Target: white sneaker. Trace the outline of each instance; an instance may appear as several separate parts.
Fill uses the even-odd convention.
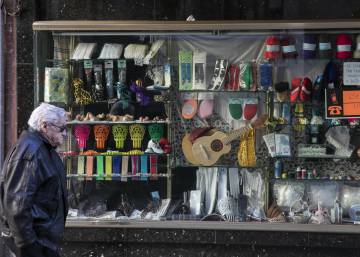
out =
[[[164,152],[160,146],[158,142],[153,142],[155,141],[151,140],[148,142],[148,146],[145,152],[148,153],[150,153],[163,154]]]

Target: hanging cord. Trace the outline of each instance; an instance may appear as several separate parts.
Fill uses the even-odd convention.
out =
[[[3,11],[5,15],[12,16],[19,16],[20,13],[22,9],[21,4],[21,0],[17,0],[16,2],[16,6],[14,10],[9,10],[6,3],[6,0],[0,0],[0,7],[2,11]]]

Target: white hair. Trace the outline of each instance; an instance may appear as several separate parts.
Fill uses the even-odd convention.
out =
[[[65,123],[67,119],[66,111],[62,108],[46,103],[42,103],[41,105],[34,109],[28,121],[28,125],[32,128],[38,131],[40,131],[40,127],[42,122],[57,123],[61,122]]]

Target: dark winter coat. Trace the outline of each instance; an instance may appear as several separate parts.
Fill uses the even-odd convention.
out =
[[[67,203],[65,170],[61,160],[55,150],[43,136],[37,131],[31,129],[23,132],[15,146],[9,152],[0,175],[0,220],[2,227],[3,233],[11,235],[14,239],[16,246],[20,248],[30,244],[37,243],[56,251],[58,243],[62,236],[68,208]]]

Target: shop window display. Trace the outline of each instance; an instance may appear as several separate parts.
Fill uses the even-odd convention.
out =
[[[69,112],[68,131],[70,135],[64,149],[59,149],[66,167],[71,207],[68,220],[110,220],[116,222],[129,222],[133,220],[214,220],[236,222],[260,221],[282,223],[304,223],[321,224],[357,222],[360,202],[356,201],[358,193],[359,140],[360,92],[360,66],[358,50],[359,33],[354,22],[263,23],[224,22],[219,24],[211,22],[141,22],[130,25],[125,22],[53,22],[34,22],[35,40],[35,103],[48,102],[65,107]],[[193,174],[189,180],[182,179],[187,172]]]

